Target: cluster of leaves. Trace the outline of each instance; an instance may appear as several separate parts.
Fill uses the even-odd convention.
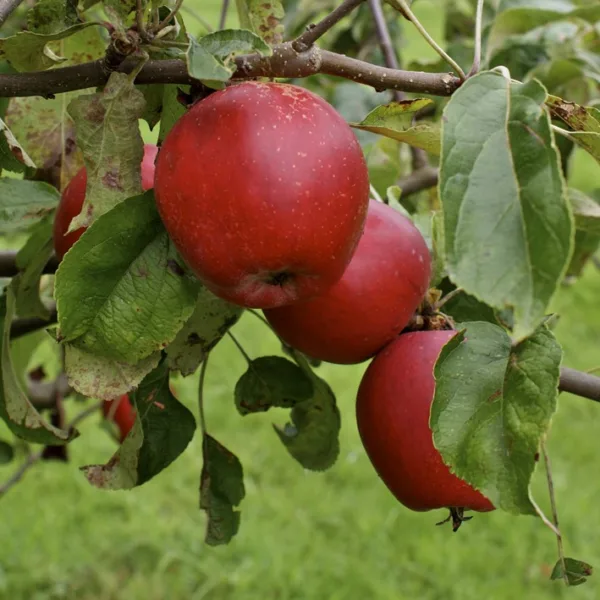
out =
[[[570,158],[576,144],[600,161],[600,111],[593,106],[600,73],[597,47],[600,12],[597,2],[554,0],[551,10],[534,0],[501,0],[495,8],[485,7],[482,72],[468,79],[450,99],[415,97],[389,104],[387,95],[319,74],[305,83],[330,101],[353,124],[366,152],[373,188],[391,204],[410,215],[426,237],[435,260],[434,285],[442,290],[463,289],[444,308],[457,322],[460,334],[445,347],[436,366],[437,387],[431,419],[436,444],[452,470],[481,490],[500,508],[516,514],[536,514],[528,487],[539,447],[556,407],[561,351],[547,324],[550,301],[567,274],[577,274],[600,243],[600,211],[596,199],[566,185]],[[9,325],[14,316],[47,316],[49,296],[55,294],[59,324],[53,335],[65,352],[65,368],[74,389],[85,396],[108,399],[131,390],[139,413],[136,428],[108,463],[84,468],[89,481],[102,488],[121,489],[141,485],[171,463],[185,448],[195,432],[194,416],[168,392],[168,372],[194,373],[238,319],[242,310],[213,296],[192,277],[175,250],[154,207],[152,191],[142,194],[139,167],[143,149],[138,119],[159,128],[159,143],[184,111],[177,86],[169,84],[133,85],[134,77],[114,72],[103,89],[71,92],[52,98],[17,98],[0,105],[0,168],[17,175],[0,179],[1,234],[28,234],[18,258],[22,272],[6,284],[1,309],[3,341],[0,415],[16,435],[37,443],[66,443],[74,434],[48,425],[26,397],[10,359]],[[241,415],[263,412],[274,406],[291,408],[291,423],[275,430],[288,451],[304,468],[320,470],[330,467],[337,457],[340,420],[333,392],[297,351],[290,356],[248,359],[248,369],[235,386],[235,403]],[[273,45],[296,34],[336,2],[238,0],[240,29],[190,35],[180,13],[141,49],[153,59],[180,58],[190,75],[210,89],[220,89],[231,79],[237,54],[252,52],[270,56]],[[27,14],[28,29],[0,40],[1,72],[49,69],[103,58],[109,40],[130,41],[135,4],[126,0],[82,3],[42,0]],[[215,439],[204,430],[205,467],[202,474],[201,505],[210,514],[207,542],[225,543],[237,532],[243,488],[241,464]],[[60,191],[83,164],[88,172],[87,196],[81,218],[71,227],[90,226],[63,261],[51,286],[39,286],[43,268],[50,255],[52,212]],[[373,21],[366,3],[329,33],[329,49],[366,60],[383,62]],[[467,1],[449,6],[445,20],[446,47],[467,70],[472,59],[475,2]],[[404,198],[399,181],[410,168],[405,143],[426,151],[440,169],[439,188]],[[409,25],[391,5],[385,8],[391,32],[398,37]],[[144,3],[146,17],[168,20],[169,8],[156,1]],[[438,72],[448,69],[440,63],[403,65]],[[102,23],[112,22],[111,38]]]

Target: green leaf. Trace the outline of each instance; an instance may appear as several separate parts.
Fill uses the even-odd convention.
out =
[[[368,114],[361,123],[350,123],[351,127],[385,136],[424,150],[433,154],[440,154],[440,130],[436,124],[412,124],[416,111],[433,103],[428,99],[416,99],[386,104],[376,108]]]
[[[67,343],[63,346],[65,350],[65,369],[71,387],[84,396],[107,400],[111,400],[136,388],[143,378],[157,366],[161,357],[161,352],[156,352],[134,364],[116,361],[95,355],[85,351],[72,344]]]
[[[263,38],[268,44],[273,45],[283,42],[284,27],[282,22],[285,16],[285,12],[281,0],[270,0],[266,2],[263,0],[236,0],[236,4],[239,20],[242,27],[252,31]]]
[[[192,374],[226,333],[239,319],[242,313],[242,308],[221,299],[216,296],[205,287],[201,287],[199,292],[194,311],[175,338],[166,349],[168,363],[171,369],[180,371],[183,376]]]
[[[313,384],[310,377],[298,366],[285,358],[277,356],[265,356],[254,360],[249,364],[248,368],[238,381],[235,388],[235,400],[238,411],[243,415],[258,412],[264,412],[273,407],[292,408],[300,402],[310,400],[314,393]]]
[[[245,495],[245,491],[243,479],[243,468],[238,458],[209,434],[204,434],[203,441],[203,464],[200,487],[200,508],[207,512],[208,520],[205,541],[208,545],[214,546],[226,544],[238,533],[240,521],[240,512],[233,509],[241,503]]]
[[[565,192],[558,152],[554,143],[548,115],[544,110],[545,91],[536,81],[515,85],[497,73],[486,72],[469,79],[453,96],[444,111],[442,148],[439,190],[444,212],[444,229],[448,272],[455,285],[487,304],[499,309],[514,308],[516,338],[521,339],[531,333],[543,319],[547,307],[565,273],[572,251],[574,227]]]
[[[174,338],[192,312],[198,295],[198,281],[187,274],[157,212],[152,190],[127,200],[98,219],[83,235],[64,258],[56,274],[55,291],[61,336],[64,341],[72,342],[82,349],[118,361],[134,363],[167,346]]]
[[[335,395],[328,384],[322,379],[314,374],[305,357],[298,352],[294,352],[294,356],[302,370],[312,381],[314,391],[311,399],[296,404],[291,411],[291,421],[282,428],[274,426],[275,431],[290,454],[296,460],[306,469],[318,471],[323,471],[331,467],[335,462],[339,454],[339,433],[341,426],[341,417],[337,407]]]
[[[4,121],[0,117],[0,172],[4,169],[18,173],[24,172],[26,166],[35,168],[35,165],[31,159],[16,139]],[[0,199],[2,199],[3,195],[0,195]]]
[[[186,108],[178,101],[178,86],[173,84],[165,84],[162,102],[162,108],[158,141],[160,143],[164,140],[167,134],[178,120],[186,112]],[[181,90],[187,93],[189,90],[189,86],[182,86]]]
[[[192,35],[188,34],[190,43],[186,55],[187,70],[190,76],[203,82],[208,87],[215,89],[223,89],[224,83],[230,79],[233,73],[233,69],[226,67],[223,62],[208,52]]]
[[[161,115],[163,111],[163,101],[165,90],[165,84],[148,84],[146,85],[138,85],[137,89],[143,93],[145,101],[145,109],[142,117],[148,124],[150,129],[153,129],[157,123],[161,120]]]
[[[577,230],[575,237],[575,245],[573,255],[567,271],[567,275],[573,277],[579,277],[587,263],[594,255],[600,246],[600,235],[587,232],[588,231]]]
[[[144,115],[145,103],[143,94],[137,90],[128,76],[122,73],[113,72],[102,92],[78,97],[69,104],[68,111],[75,123],[77,134],[77,142],[83,153],[87,174],[86,198],[80,215],[71,222],[69,231],[88,226],[97,218],[111,209],[125,199],[141,193],[141,164],[143,156],[143,143],[137,121]]]
[[[600,206],[597,201],[591,198],[582,192],[574,188],[570,188],[568,194],[575,220],[575,225],[577,230],[586,231],[591,233],[600,234]]]
[[[493,52],[500,46],[506,37],[517,34],[521,34],[555,21],[570,19],[581,19],[594,23],[600,19],[600,5],[596,2],[585,4],[576,1],[564,0],[503,0],[500,4],[497,15],[493,22],[488,39],[488,52]]]
[[[262,38],[251,31],[242,29],[226,29],[207,34],[198,40],[197,44],[199,45],[210,54],[219,59],[224,60],[228,58],[235,53],[246,53],[257,52],[264,56],[271,56],[273,52],[270,46],[264,42]]]
[[[540,440],[547,430],[556,407],[561,349],[550,332],[544,327],[512,349],[510,338],[502,329],[489,323],[472,322],[460,324],[461,331],[442,349],[434,370],[436,385],[430,420],[435,445],[454,473],[482,492],[497,507],[514,514],[537,514],[530,500],[529,484],[535,465]]]
[[[57,33],[43,35],[27,31],[18,33],[7,38],[0,38],[0,58],[4,58],[16,69],[21,72],[45,70],[60,62],[67,60],[65,57],[57,56],[48,44],[54,41],[63,40],[91,26],[97,26],[97,23],[88,22],[74,25]]]
[[[0,329],[2,333],[2,342],[0,376],[0,417],[14,434],[21,438],[34,443],[55,445],[65,443],[78,436],[78,431],[65,431],[55,427],[44,420],[30,401],[20,384],[12,363],[10,349],[10,325],[15,314],[15,298],[11,285],[0,298]]]
[[[16,263],[20,273],[12,279],[12,285],[16,298],[18,313],[20,317],[29,318],[37,317],[47,319],[51,314],[40,298],[40,280],[44,267],[52,256],[53,250],[53,239],[52,235],[54,215],[50,214],[46,216],[32,228],[31,234],[24,246],[17,252]]]
[[[40,0],[30,9],[27,16],[28,30],[40,34],[56,34],[69,27],[78,23],[77,6],[77,0]]]
[[[593,567],[587,563],[576,559],[565,557],[564,560],[564,570],[561,559],[555,565],[550,578],[552,580],[564,579],[566,574],[566,578],[570,586],[575,586],[583,584],[587,582],[587,578],[593,574]]]
[[[119,489],[129,489],[144,484],[166,468],[185,451],[194,435],[196,428],[195,420],[189,409],[179,402],[171,392],[169,386],[169,370],[164,362],[145,377],[132,397],[137,411],[136,423],[129,434],[115,454],[105,465],[93,465],[81,467],[89,482],[98,488],[114,490]]]
[[[2,178],[0,182],[0,234],[6,234],[25,230],[53,211],[60,199],[59,195],[56,189],[45,183],[37,181],[22,180],[11,178]]]

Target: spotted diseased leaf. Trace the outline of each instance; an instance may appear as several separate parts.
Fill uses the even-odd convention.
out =
[[[563,561],[559,560],[555,565],[550,577],[551,580],[567,579],[566,580],[570,586],[577,586],[586,583],[588,578],[593,574],[593,567],[589,564],[579,560],[567,557],[564,557],[564,568],[563,565]]]
[[[28,30],[40,34],[55,34],[60,32],[69,27],[78,23],[77,6],[77,0],[39,0],[29,11],[27,17]]]
[[[179,402],[171,392],[169,386],[169,370],[164,362],[145,377],[131,397],[135,404],[136,412],[136,423],[118,450],[106,464],[85,466],[82,470],[90,483],[100,489],[129,489],[144,484],[166,468],[184,452],[192,439],[196,429],[195,419],[189,409]]]
[[[65,368],[70,386],[75,390],[85,396],[106,400],[111,400],[123,394],[131,392],[159,363],[161,356],[160,352],[156,352],[134,364],[104,358],[85,351],[72,344],[66,343],[64,347],[65,351]]]
[[[18,173],[24,172],[26,166],[36,168],[34,163],[16,139],[4,121],[0,117],[0,172],[4,169]],[[0,190],[0,201],[6,197],[2,195],[2,190]]]
[[[50,42],[62,40],[76,34],[89,27],[99,25],[90,22],[77,24],[56,33],[48,34],[40,34],[28,31],[20,32],[13,36],[5,38],[0,38],[0,58],[5,58],[17,71],[24,72],[45,70],[59,63],[65,62],[67,58],[56,53]]]
[[[323,471],[331,467],[335,462],[339,454],[339,433],[341,426],[341,419],[334,394],[329,385],[322,379],[314,374],[305,357],[294,351],[294,356],[302,370],[312,381],[314,391],[312,397],[305,401],[296,403],[291,411],[291,421],[282,428],[274,426],[275,431],[290,454],[296,460],[306,469],[317,471]]]
[[[419,148],[436,155],[440,154],[440,128],[434,124],[412,124],[416,112],[433,103],[428,99],[415,99],[378,106],[367,115],[364,120],[359,123],[350,123],[353,128],[378,134],[410,145]]]
[[[546,103],[550,109],[552,116],[562,121],[566,124],[573,130],[570,135],[570,139],[586,150],[592,156],[600,163],[600,110],[594,107],[582,106],[555,96],[550,95],[547,99]]]
[[[258,412],[264,412],[273,407],[292,408],[298,404],[312,399],[315,392],[311,377],[304,372],[299,366],[281,356],[264,356],[249,362],[248,368],[238,381],[235,388],[235,400],[238,411],[243,415]]]
[[[468,80],[452,97],[444,111],[439,191],[443,206],[446,267],[453,283],[481,301],[499,310],[514,309],[514,335],[518,341],[532,333],[543,319],[547,308],[566,271],[572,252],[574,227],[561,170],[559,154],[553,140],[549,117],[543,106],[546,96],[545,90],[535,80],[525,84],[513,83],[496,72],[484,72]]]
[[[52,213],[59,201],[59,195],[56,189],[42,182],[16,179],[12,178],[1,178],[0,183],[0,233],[4,234],[22,231],[34,225],[42,219]]]
[[[143,156],[143,144],[137,120],[144,114],[145,102],[143,94],[137,90],[128,76],[114,71],[102,92],[77,97],[69,104],[68,111],[75,123],[77,135],[77,143],[82,151],[87,172],[86,196],[80,215],[71,222],[69,231],[88,226],[97,218],[111,209],[125,199],[141,193],[141,164]]]
[[[58,445],[66,443],[78,435],[78,431],[67,431],[57,428],[45,421],[33,405],[22,388],[12,362],[10,347],[10,326],[15,314],[15,297],[12,286],[8,286],[0,299],[0,330],[2,334],[2,341],[0,375],[0,417],[15,435],[33,443]]]
[[[243,479],[243,468],[238,458],[209,434],[205,434],[203,440],[203,465],[200,486],[200,508],[206,511],[208,518],[205,541],[209,545],[214,546],[226,544],[238,533],[240,522],[240,512],[235,509],[242,501],[245,496],[245,491]]]
[[[271,45],[282,43],[284,32],[283,20],[285,13],[281,0],[236,0],[237,10],[240,23],[243,28],[254,32]]]
[[[490,323],[472,322],[460,324],[461,331],[445,345],[439,356],[434,370],[436,385],[430,420],[435,445],[453,472],[479,490],[497,507],[514,514],[537,514],[531,500],[529,487],[541,438],[546,432],[556,407],[561,350],[551,333],[543,325],[531,336],[514,347],[504,330]]]
[[[188,274],[167,233],[157,212],[152,190],[127,200],[94,222],[62,260],[56,275],[55,288],[61,337],[64,342],[71,342],[83,350],[120,362],[136,363],[168,345],[175,337],[194,309],[199,287],[198,281]]]
[[[45,216],[42,220],[35,224],[27,241],[17,254],[16,263],[20,273],[13,278],[12,285],[16,298],[19,316],[24,318],[37,317],[46,319],[50,316],[50,311],[40,298],[40,280],[43,270],[53,253],[53,240],[52,235],[54,215],[50,214]]]
[[[36,168],[35,179],[45,181],[62,190],[83,165],[83,158],[75,143],[75,130],[73,122],[66,109],[70,101],[78,96],[88,93],[85,89],[58,94],[55,98],[29,97],[11,98],[6,115],[5,121],[24,151],[30,158]],[[99,28],[89,27],[55,44],[60,44],[60,54],[67,60],[60,66],[70,66],[96,60],[104,56],[106,47]],[[0,157],[2,143],[0,134]]]
[[[218,298],[205,287],[201,287],[193,312],[175,338],[166,349],[168,363],[171,369],[180,371],[183,376],[191,375],[204,360],[208,354],[239,319],[242,313],[242,308]]]

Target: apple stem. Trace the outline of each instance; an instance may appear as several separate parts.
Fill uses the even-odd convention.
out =
[[[204,385],[208,361],[210,354],[209,352],[205,358],[202,364],[200,372],[198,392],[199,420],[199,424],[203,435],[206,435],[207,431],[204,407]]]
[[[482,30],[483,10],[484,0],[477,0],[474,43],[475,42],[473,63],[471,69],[468,74],[468,78],[478,73],[480,69],[481,61],[482,35]]]
[[[231,331],[228,331],[227,333],[234,343],[249,365],[250,363],[251,365],[252,360],[248,354],[246,352],[243,347]]]
[[[407,0],[394,0],[392,6],[398,5],[402,10],[396,9],[402,14],[413,24],[422,36],[433,49],[451,66],[462,81],[466,80],[466,75],[462,69],[435,41],[426,30],[425,28],[411,10],[406,1]]]
[[[546,446],[546,436],[544,435],[541,440],[540,447],[544,460],[546,474],[551,507],[555,534],[557,539],[558,554],[562,569],[563,577],[566,585],[570,586],[566,568],[563,544],[562,535],[559,528],[558,514],[553,481],[552,475],[550,458]]]
[[[453,290],[449,292],[436,303],[434,307],[434,311],[439,311],[446,303],[464,291],[464,288],[458,287]]]

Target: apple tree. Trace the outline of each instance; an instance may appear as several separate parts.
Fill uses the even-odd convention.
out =
[[[592,570],[589,564],[564,555],[545,440],[562,391],[600,401],[600,378],[562,366],[562,349],[552,332],[556,318],[548,308],[558,287],[576,280],[600,246],[600,198],[566,185],[575,147],[600,160],[599,80],[600,3],[593,0],[472,0],[440,3],[446,29],[435,40],[405,0],[237,0],[234,7],[224,0],[219,24],[187,16],[184,0],[1,0],[0,5],[0,219],[1,334],[0,415],[14,438],[0,440],[1,461],[18,461],[14,442],[33,446],[0,493],[1,497],[31,467],[51,458],[65,459],[80,420],[99,411],[116,427],[115,452],[104,464],[80,466],[84,476],[98,489],[132,489],[157,476],[184,452],[194,435],[202,435],[204,464],[200,478],[200,505],[207,515],[206,543],[230,543],[239,529],[244,495],[243,465],[203,422],[203,383],[212,348],[229,335],[247,361],[247,371],[229,386],[240,417],[278,407],[290,409],[289,422],[273,436],[306,469],[322,471],[335,465],[341,421],[334,392],[318,372],[321,360],[351,365],[371,360],[357,394],[357,420],[363,445],[377,473],[400,502],[413,511],[447,507],[454,531],[476,511],[500,510],[541,519],[558,537],[559,558],[551,577],[574,586],[585,582]],[[251,358],[235,336],[236,322],[246,310],[282,341],[282,355]],[[199,422],[169,387],[170,376],[200,373]],[[529,488],[537,462],[546,470],[553,514],[544,516]],[[404,37],[408,29],[418,32],[440,57],[431,63],[407,58]],[[25,360],[10,350],[14,340],[41,331]],[[65,422],[64,404],[81,398],[94,399],[72,422]],[[157,144],[143,144],[140,120],[157,134]],[[237,10],[238,29],[224,28],[227,13]]]

